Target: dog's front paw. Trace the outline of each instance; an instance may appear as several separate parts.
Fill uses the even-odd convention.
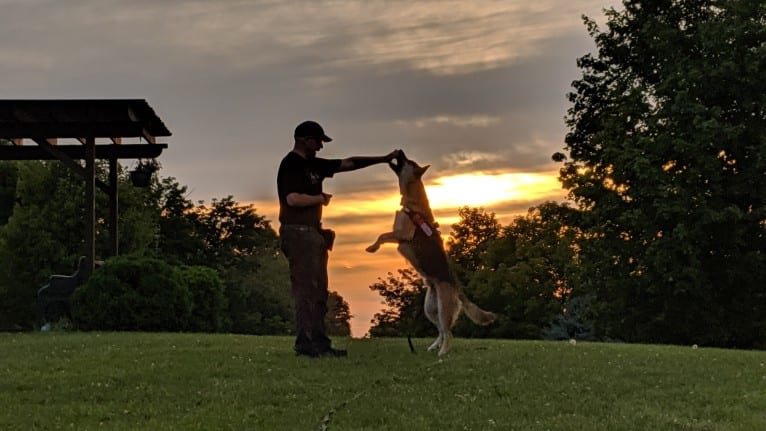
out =
[[[380,247],[380,245],[376,243],[376,244],[371,245],[366,248],[366,251],[370,253],[375,253]]]

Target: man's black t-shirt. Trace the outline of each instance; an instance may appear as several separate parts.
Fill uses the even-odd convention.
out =
[[[281,224],[298,224],[319,227],[322,214],[322,204],[305,207],[293,207],[288,205],[286,201],[287,194],[298,193],[310,195],[318,195],[322,193],[322,181],[333,176],[340,166],[341,159],[324,159],[320,158],[306,159],[291,150],[283,159],[280,165],[277,178],[278,194],[280,206],[279,220]]]

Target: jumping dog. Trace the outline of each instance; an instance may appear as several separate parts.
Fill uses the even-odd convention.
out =
[[[416,270],[425,281],[427,286],[424,310],[427,317],[439,329],[439,335],[427,350],[439,349],[438,355],[443,356],[448,352],[452,335],[451,331],[461,311],[465,311],[466,315],[475,323],[482,326],[491,324],[496,318],[495,314],[481,309],[466,297],[449,268],[447,257],[426,193],[422,177],[430,165],[420,166],[400,152],[399,157],[388,164],[398,177],[402,209],[395,212],[393,231],[381,234],[373,244],[365,250],[373,254],[385,243],[398,243],[397,249]]]

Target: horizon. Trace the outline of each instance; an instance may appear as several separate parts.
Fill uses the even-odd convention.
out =
[[[337,291],[349,304],[352,317],[350,323],[353,338],[361,338],[367,336],[374,314],[386,309],[379,294],[369,289],[371,285],[400,269],[412,267],[397,251],[395,244],[385,244],[375,253],[366,253],[365,248],[373,242],[379,234],[390,230],[393,224],[394,212],[400,208],[398,186],[392,173],[389,182],[382,184],[377,195],[368,191],[334,196],[329,206],[325,207],[323,226],[337,231],[334,249],[330,253],[328,267],[330,291]],[[506,173],[478,176],[480,182],[498,181],[506,184],[508,178],[518,177],[525,188],[521,192],[510,187],[485,190],[485,194],[475,196],[463,205],[465,182],[472,186],[477,177],[450,176],[429,178],[434,174],[429,168],[424,177],[424,184],[445,245],[451,233],[451,225],[459,221],[458,209],[465,206],[484,209],[487,213],[494,213],[497,220],[503,226],[507,225],[516,217],[525,215],[529,208],[547,201],[563,202],[566,192],[560,186],[556,172],[545,174]],[[257,213],[269,220],[272,228],[279,232],[278,203],[275,197],[274,201],[252,201],[243,203],[253,205]],[[324,189],[332,194],[332,179],[326,179]],[[339,175],[362,175],[362,170]]]

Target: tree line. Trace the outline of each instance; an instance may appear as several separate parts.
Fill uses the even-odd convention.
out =
[[[118,222],[120,254],[126,257],[110,266],[111,258],[103,253],[108,250],[107,197],[97,192],[96,248],[99,259],[106,259],[105,272],[115,274],[130,273],[119,268],[133,268],[132,272],[160,272],[173,275],[191,286],[187,299],[169,299],[159,293],[176,289],[178,280],[148,277],[143,281],[133,277],[131,289],[141,290],[146,298],[156,295],[152,304],[172,310],[171,304],[180,301],[189,321],[181,325],[182,319],[154,328],[159,331],[180,329],[262,334],[286,334],[292,331],[294,320],[286,261],[279,254],[277,234],[267,219],[257,213],[253,206],[238,204],[232,196],[193,203],[187,198],[187,188],[174,179],[155,175],[149,188],[131,186],[126,168],[119,166],[118,189],[120,216]],[[36,309],[36,292],[52,274],[72,274],[83,249],[85,183],[64,165],[56,161],[1,161],[0,166],[0,330],[26,330],[40,326],[40,310]],[[116,327],[94,321],[94,310],[84,310],[86,303],[92,308],[109,309],[115,314],[131,306],[128,297],[115,294],[111,300],[84,298],[73,302],[72,307],[84,306],[71,314],[84,318],[83,325],[93,329],[138,329],[135,322]],[[328,318],[329,327],[337,334],[350,333],[348,304],[335,291],[331,295],[333,313]],[[102,292],[117,285],[114,279],[106,281],[94,276],[91,284],[99,284],[99,288],[82,289],[86,292]],[[97,167],[97,176],[106,182],[108,166],[100,162]],[[194,269],[174,272],[173,267],[208,268],[212,273]],[[106,315],[97,318],[102,322],[115,322]],[[195,289],[200,300],[193,301]]]
[[[583,17],[597,50],[578,59],[582,77],[572,83],[564,151],[552,155],[561,164],[560,179],[572,206],[550,203],[541,204],[504,227],[492,222],[492,215],[465,209],[449,249],[458,275],[477,303],[501,314],[498,324],[488,328],[457,327],[456,334],[537,338],[575,336],[595,339],[766,348],[766,79],[766,4],[759,0],[624,0],[622,10],[607,9],[605,29]],[[404,331],[404,316],[412,313],[422,288],[405,269],[371,287],[379,292],[400,292],[395,298],[383,297],[394,308],[375,317],[373,333]]]

